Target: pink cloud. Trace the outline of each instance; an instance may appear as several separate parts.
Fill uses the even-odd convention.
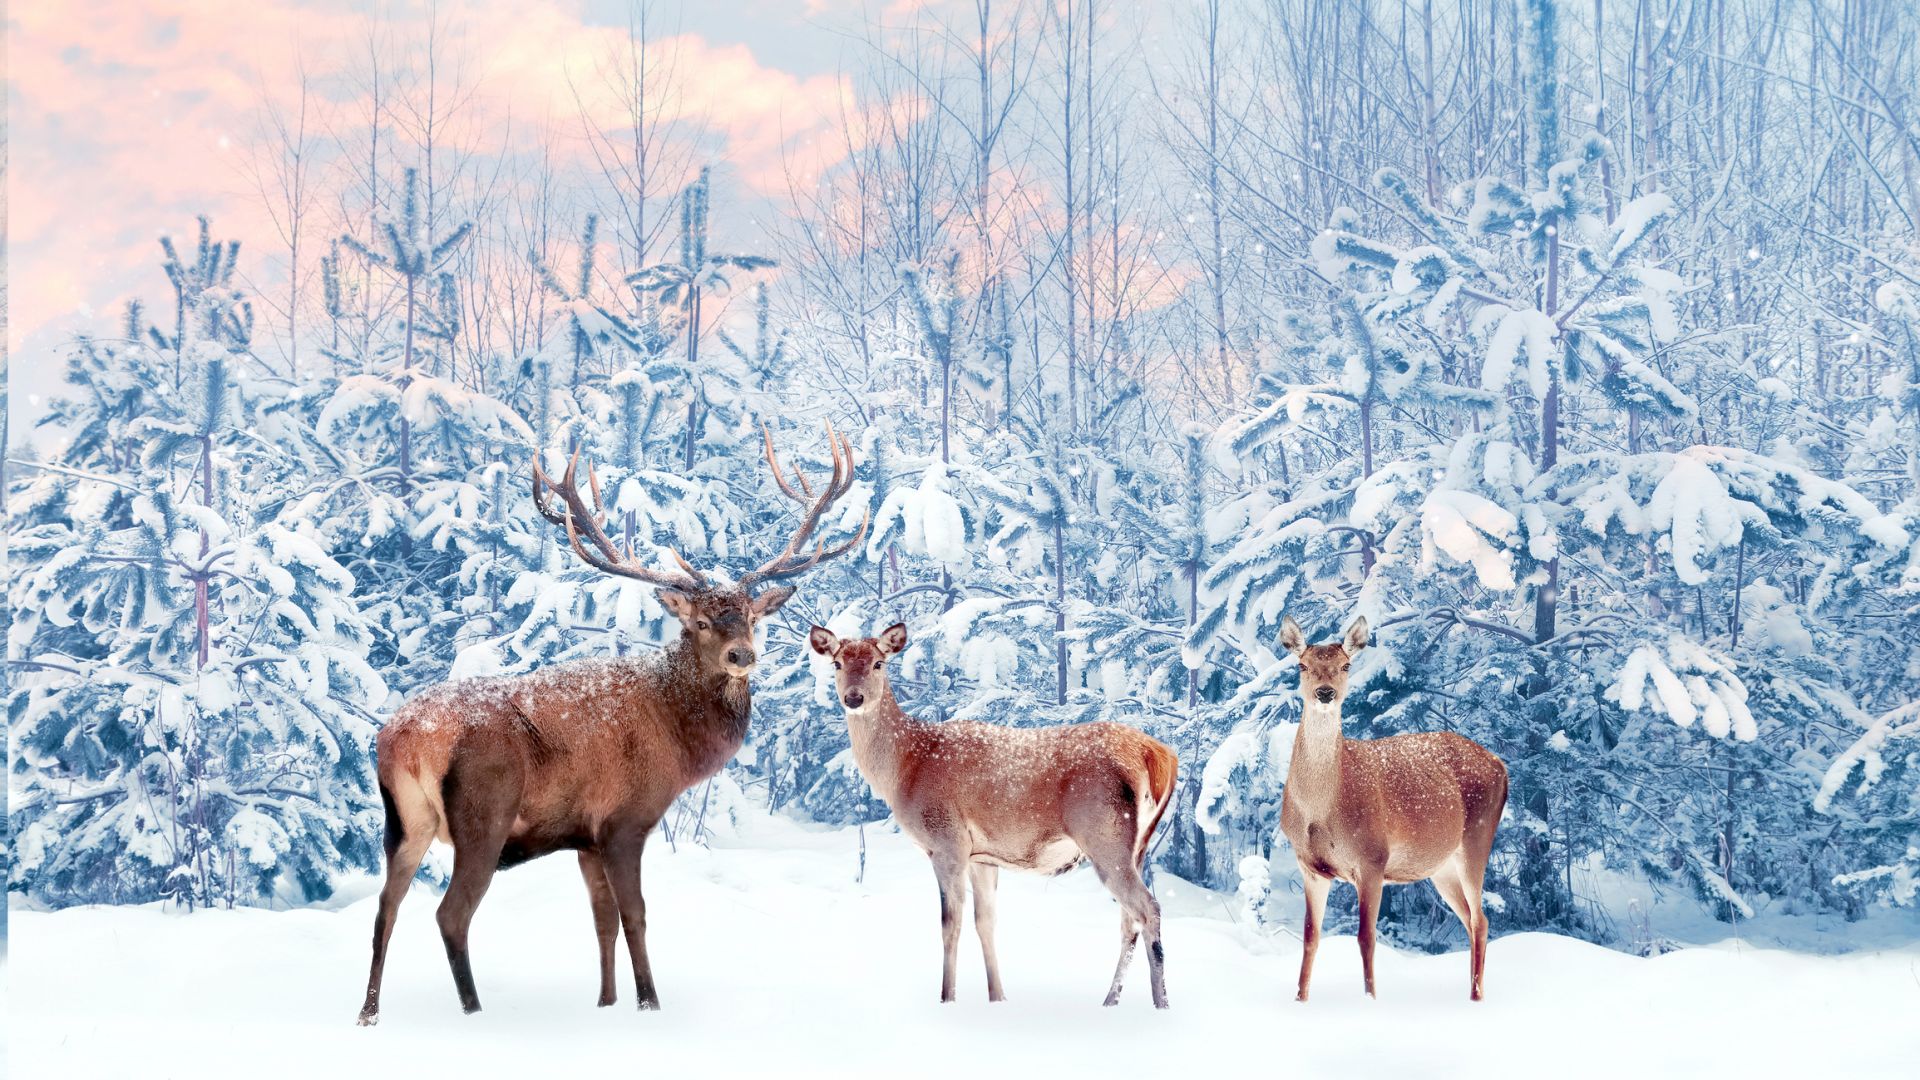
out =
[[[10,343],[16,356],[41,356],[76,328],[112,324],[113,308],[130,295],[162,298],[156,235],[190,234],[195,213],[212,214],[218,236],[239,238],[256,256],[276,246],[276,235],[245,169],[264,94],[289,107],[303,69],[343,124],[365,111],[355,82],[342,76],[363,60],[370,26],[367,16],[325,0],[153,0],[77,0],[61,4],[10,5],[8,24],[11,170]],[[594,172],[580,129],[578,86],[590,119],[613,125],[621,115],[595,73],[624,44],[625,26],[593,24],[581,2],[474,1],[440,6],[440,30],[471,94],[466,131],[484,155],[515,150],[499,145],[511,114],[516,141],[549,125],[560,164],[586,181]],[[706,135],[704,141],[752,194],[779,195],[792,178],[809,184],[843,153],[838,129],[852,91],[839,75],[791,72],[762,62],[750,47],[686,33],[656,43],[672,60],[679,91],[666,116]],[[396,59],[426,35],[428,8],[421,3],[383,8],[380,32]],[[54,364],[16,365],[16,388],[44,392],[32,371]]]

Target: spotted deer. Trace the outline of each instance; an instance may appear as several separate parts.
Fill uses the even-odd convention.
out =
[[[1508,792],[1507,768],[1496,756],[1470,740],[1450,732],[1405,734],[1376,740],[1346,739],[1340,725],[1351,660],[1366,646],[1369,628],[1364,617],[1356,618],[1340,643],[1307,646],[1299,626],[1290,616],[1282,622],[1281,644],[1298,658],[1303,709],[1282,802],[1281,825],[1299,863],[1306,903],[1297,1001],[1306,1001],[1327,896],[1334,878],[1353,884],[1358,894],[1360,951],[1367,995],[1375,995],[1373,952],[1383,885],[1430,880],[1469,933],[1472,1001],[1482,999],[1488,925],[1482,903],[1483,878]]]
[[[790,484],[766,432],[766,458],[781,490],[803,506],[798,525],[782,552],[731,584],[714,581],[676,554],[677,571],[655,571],[607,537],[598,481],[590,466],[591,507],[576,488],[577,452],[557,484],[533,464],[532,497],[539,514],[564,532],[575,555],[600,572],[657,586],[660,601],[682,624],[678,641],[654,656],[579,660],[520,676],[465,680],[431,689],[404,705],[377,737],[377,775],[385,813],[386,878],[377,910],[368,987],[359,1023],[376,1024],[387,947],[400,904],[430,843],[436,838],[454,848],[453,874],[436,915],[461,1004],[468,1014],[480,1008],[468,955],[469,923],[495,872],[555,851],[575,850],[588,891],[599,945],[601,1007],[615,1002],[614,940],[624,928],[640,1009],[660,1006],[646,951],[646,915],[639,870],[646,840],[677,795],[718,772],[742,745],[750,715],[749,677],[756,663],[755,626],[793,596],[793,586],[769,583],[795,577],[854,548],[865,536],[867,521],[849,542],[806,550],[823,516],[852,486],[854,462],[851,444],[828,428],[833,476],[818,492],[796,469]]]
[[[1178,764],[1173,750],[1135,729],[1112,722],[1018,730],[976,722],[921,723],[904,714],[892,691],[886,666],[907,646],[907,627],[896,623],[877,637],[843,641],[822,626],[811,627],[810,648],[832,662],[837,697],[845,708],[854,760],[874,791],[887,802],[901,830],[930,856],[939,887],[944,960],[940,1001],[954,1001],[958,939],[970,878],[977,935],[982,946],[990,1001],[1004,1001],[994,942],[998,870],[1005,867],[1058,875],[1086,859],[1121,907],[1121,954],[1105,1004],[1114,1006],[1139,937],[1147,940],[1153,1003],[1166,1008],[1159,907],[1142,876],[1150,838],[1172,797]]]

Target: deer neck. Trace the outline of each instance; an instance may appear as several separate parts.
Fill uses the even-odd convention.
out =
[[[883,697],[868,708],[846,712],[852,752],[858,767],[876,793],[891,804],[902,772],[902,760],[908,749],[908,739],[917,722],[906,716],[889,688]]]
[[[748,678],[704,671],[690,642],[683,638],[665,654],[668,687],[665,695],[680,720],[676,733],[694,773],[707,775],[717,772],[738,750],[746,735],[752,703]]]
[[[1342,732],[1339,704],[1308,702],[1304,707],[1300,727],[1295,738],[1287,785],[1303,809],[1311,812],[1314,808],[1331,806],[1337,797],[1341,781]]]

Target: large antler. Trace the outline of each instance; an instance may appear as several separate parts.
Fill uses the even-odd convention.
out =
[[[556,484],[543,473],[537,452],[532,467],[532,491],[535,507],[546,520],[563,528],[574,551],[580,559],[601,572],[670,588],[697,591],[708,587],[707,579],[675,550],[673,554],[681,573],[666,573],[655,570],[637,561],[630,546],[623,554],[605,534],[605,518],[599,481],[590,463],[588,473],[592,502],[591,509],[577,490],[576,476],[579,454],[576,448],[561,480]],[[557,494],[563,506],[556,510],[551,498]],[[591,548],[582,542],[583,533]]]
[[[796,467],[792,471],[798,490],[790,483],[776,455],[770,433],[763,420],[762,426],[766,460],[781,491],[806,508],[799,526],[783,552],[740,579],[743,586],[795,576],[813,568],[822,562],[839,556],[859,545],[865,538],[870,521],[870,512],[865,513],[858,533],[848,541],[831,548],[817,543],[810,555],[801,555],[825,512],[852,487],[854,476],[854,457],[850,441],[826,425],[833,468],[832,477],[816,497],[812,484]]]

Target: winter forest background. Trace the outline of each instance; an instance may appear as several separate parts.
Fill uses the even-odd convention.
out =
[[[663,823],[675,846],[767,811],[833,824],[882,820],[804,643],[809,621],[856,635],[905,619],[915,642],[894,682],[910,712],[1032,726],[1109,718],[1142,727],[1179,750],[1183,781],[1155,856],[1159,869],[1241,895],[1250,916],[1276,918],[1293,869],[1276,826],[1298,701],[1277,624],[1288,613],[1322,639],[1364,613],[1378,630],[1346,709],[1350,736],[1452,728],[1507,760],[1515,792],[1488,878],[1497,930],[1546,929],[1644,951],[1661,947],[1636,889],[1731,923],[1778,914],[1858,917],[1916,901],[1920,845],[1920,19],[1902,3],[1663,0],[1183,0],[1164,9],[1109,0],[975,0],[846,17],[843,114],[825,170],[797,170],[778,199],[747,193],[722,148],[688,114],[671,5],[641,4],[581,84],[620,103],[534,130],[481,104],[469,61],[501,43],[463,38],[452,7],[409,37],[368,16],[359,52],[317,58],[293,109],[265,104],[245,159],[273,229],[239,237],[217,220],[128,222],[163,238],[140,296],[60,349],[14,355],[18,365],[65,367],[63,394],[32,409],[14,399],[6,444],[10,889],[17,902],[288,906],[316,902],[380,860],[371,737],[405,697],[443,680],[653,648],[678,628],[645,586],[597,577],[567,553],[526,497],[533,456],[557,471],[573,448],[597,464],[619,533],[659,558],[748,567],[789,524],[760,456],[760,424],[801,464],[825,472],[825,423],[855,439],[860,475],[827,540],[874,519],[864,550],[814,573],[769,628],[747,749]],[[1458,932],[1433,891],[1390,890],[1387,931],[1405,943],[1442,945]]]

